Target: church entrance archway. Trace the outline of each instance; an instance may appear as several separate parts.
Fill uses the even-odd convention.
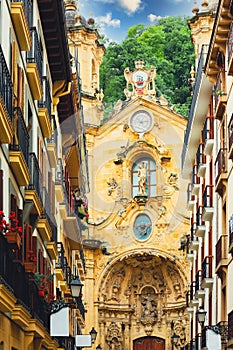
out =
[[[145,337],[142,337],[137,339],[133,341],[133,350],[165,350],[165,340],[158,337],[149,336]]]

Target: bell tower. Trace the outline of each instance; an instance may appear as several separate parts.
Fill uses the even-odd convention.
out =
[[[85,124],[86,123],[98,125],[101,117],[100,106],[102,105],[103,93],[99,88],[99,69],[105,49],[103,44],[101,44],[100,35],[96,27],[94,19],[90,17],[87,21],[79,12],[77,0],[65,0],[66,21],[68,32],[68,36],[70,51],[73,59],[78,69],[79,76],[81,79],[82,103],[83,107]]]

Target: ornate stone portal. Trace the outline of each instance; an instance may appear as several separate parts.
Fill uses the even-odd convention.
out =
[[[144,249],[140,251],[129,252],[122,257],[117,258],[106,270],[100,283],[98,311],[99,315],[98,319],[102,330],[101,338],[103,343],[107,343],[109,349],[131,349],[130,340],[141,336],[156,334],[157,336],[165,339],[171,336],[174,326],[174,320],[176,320],[176,331],[183,339],[186,338],[187,324],[187,319],[184,315],[185,306],[185,278],[181,273],[179,267],[172,257],[160,256],[157,252]]]

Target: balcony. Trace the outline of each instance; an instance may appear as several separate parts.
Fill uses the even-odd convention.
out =
[[[213,216],[214,212],[213,201],[213,185],[207,185],[205,188],[203,196],[203,200],[204,204],[202,218],[205,221],[212,221]]]
[[[36,153],[30,153],[29,156],[29,163],[30,181],[28,187],[25,191],[25,200],[30,202],[33,204],[32,209],[32,213],[34,213],[40,216],[41,216],[43,211],[42,202],[42,178],[37,158],[35,154]]]
[[[195,293],[195,281],[193,281],[190,286],[190,306],[198,306],[199,302],[197,298],[196,300]]]
[[[57,166],[58,161],[57,154],[57,144],[55,139],[54,134],[48,139],[47,140],[47,151],[50,164],[51,168],[56,168]]]
[[[32,43],[30,51],[27,54],[27,74],[29,82],[30,88],[31,89],[34,100],[40,100],[42,97],[43,92],[42,85],[42,46],[39,40],[39,39],[36,28],[34,27],[30,29],[32,38]]]
[[[196,230],[196,223],[192,223],[191,226],[191,235],[190,246],[190,250],[197,251],[198,251],[200,243],[198,239],[195,234]]]
[[[64,198],[63,181],[63,172],[62,159],[60,158],[58,158],[58,162],[55,175],[55,192],[57,200],[59,203],[63,203],[64,202]]]
[[[187,292],[186,293],[186,312],[192,315],[194,311],[194,306],[193,308],[190,304],[190,291],[189,291]]]
[[[202,280],[201,287],[204,288],[209,288],[211,289],[213,285],[212,265],[213,258],[212,256],[207,256],[202,263]]]
[[[195,197],[192,193],[192,187],[193,187],[191,183],[188,184],[187,193],[187,210],[192,211],[194,209],[195,201]]]
[[[215,162],[215,191],[219,193],[221,196],[224,192],[226,187],[227,177],[228,177],[227,172],[227,149],[225,148],[221,148],[218,153]]]
[[[49,333],[48,322],[47,303],[38,296],[38,289],[34,282],[29,279],[29,275],[25,271],[24,267],[21,262],[14,260],[13,259],[12,253],[4,237],[0,235],[0,273],[1,277],[0,286],[0,292],[2,296],[0,303],[0,310],[6,312],[11,312],[11,317],[15,323],[21,327],[27,327],[29,332],[34,332],[34,327],[35,323],[43,325]],[[31,314],[27,314],[29,310]],[[28,322],[30,317],[30,323]]]
[[[220,278],[223,278],[223,274],[226,273],[228,264],[228,236],[226,235],[221,235],[217,243],[215,248],[216,254],[216,267],[215,271]]]
[[[195,278],[195,296],[198,300],[198,298],[204,299],[205,295],[205,291],[206,290],[202,289],[201,285],[202,279],[202,272],[203,271],[199,270],[196,275]]]
[[[29,151],[29,135],[23,118],[22,113],[20,108],[15,108],[16,130],[17,137],[15,138],[15,142],[17,139],[17,143],[10,145],[9,159],[10,165],[19,186],[27,186],[30,179],[30,175],[28,167]]]
[[[51,118],[51,105],[52,101],[51,99],[50,86],[47,77],[43,77],[42,80],[43,95],[40,101],[38,101],[38,115],[39,121],[43,136],[46,138],[50,137],[52,133]]]
[[[204,238],[206,229],[206,226],[204,221],[202,217],[204,208],[202,207],[204,206],[199,206],[196,215],[196,230],[195,235],[198,237]]]
[[[11,81],[11,77],[9,72],[2,49],[0,44],[0,131],[1,129],[0,136],[0,143],[7,143],[7,144],[11,143],[13,136],[12,118],[13,112],[13,86]]]
[[[214,101],[215,109],[215,118],[221,121],[223,116],[225,112],[227,101],[228,97],[225,91],[225,87],[223,83],[223,75],[225,74],[224,70],[221,69],[218,74],[215,89]]]
[[[193,185],[192,190],[192,194],[195,195],[199,196],[199,192],[201,187],[200,181],[200,177],[198,175],[198,165],[194,165],[193,167],[192,176],[192,183]]]
[[[197,176],[202,177],[204,177],[206,172],[206,157],[204,153],[204,143],[200,143],[198,147],[196,159],[197,159],[197,163],[198,169]]]
[[[228,153],[229,151],[228,156],[231,159],[233,159],[233,113],[230,120],[230,121],[228,125]]]
[[[204,126],[203,132],[202,132],[204,144],[204,154],[207,155],[211,155],[212,153],[214,142],[214,117],[212,116],[208,116],[206,119]]]
[[[30,33],[29,26],[31,26],[32,4],[32,0],[25,0],[21,1],[17,0],[12,0],[11,3],[11,14],[13,23],[20,48],[21,51],[29,51],[30,49],[31,41],[31,37]]]
[[[195,256],[193,250],[190,249],[190,245],[191,239],[190,237],[187,237],[186,246],[186,261],[194,262],[193,261]]]

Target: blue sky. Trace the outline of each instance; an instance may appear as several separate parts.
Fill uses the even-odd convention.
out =
[[[145,24],[147,26],[155,23],[158,18],[169,16],[192,16],[192,9],[194,6],[194,0],[79,0],[79,9],[81,14],[86,18],[93,17],[100,26],[100,33],[104,34],[111,40],[121,42],[126,37],[128,28],[134,25],[141,23]]]

